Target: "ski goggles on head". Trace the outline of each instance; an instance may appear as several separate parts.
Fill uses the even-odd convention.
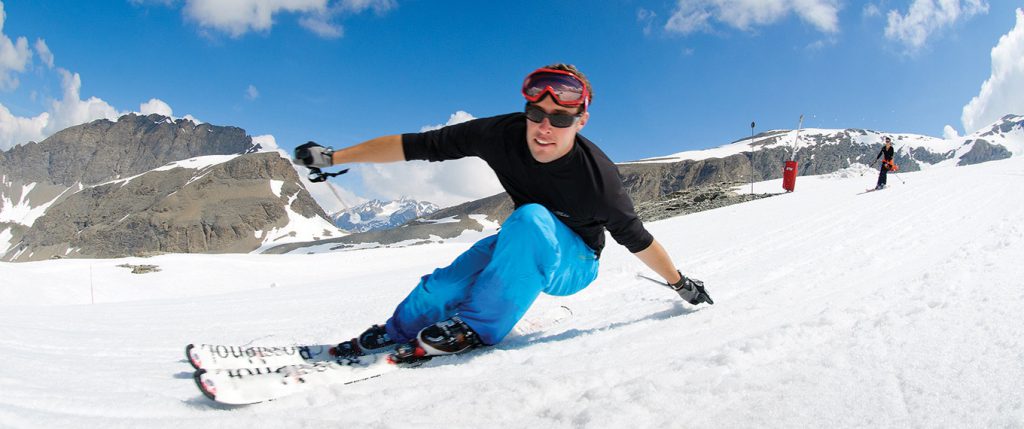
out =
[[[524,81],[522,89],[523,96],[530,102],[538,102],[545,94],[549,94],[557,104],[568,107],[583,106],[585,110],[589,102],[589,91],[585,84],[577,77],[568,71],[544,68],[540,68],[528,75]]]
[[[538,107],[527,103],[525,110],[525,114],[528,120],[537,123],[541,123],[546,117],[553,128],[567,128],[575,124],[575,123],[583,114],[571,115],[573,114],[558,113],[550,114]]]

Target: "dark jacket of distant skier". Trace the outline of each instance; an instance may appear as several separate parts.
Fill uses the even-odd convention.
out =
[[[875,189],[882,189],[886,186],[887,180],[887,173],[890,171],[895,170],[894,157],[894,149],[888,136],[887,138],[886,136],[884,145],[876,157],[876,161],[883,158],[877,183]]]

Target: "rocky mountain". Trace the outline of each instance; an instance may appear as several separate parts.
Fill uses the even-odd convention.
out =
[[[743,196],[724,188],[724,184],[738,184],[781,178],[785,161],[797,160],[799,175],[815,175],[831,173],[858,165],[872,164],[881,147],[883,136],[891,136],[897,151],[895,160],[903,173],[944,165],[968,165],[1024,154],[1024,116],[1008,115],[997,122],[970,135],[951,139],[859,129],[812,129],[794,130],[771,130],[712,149],[685,152],[619,164],[620,175],[642,218],[650,221],[762,197],[769,195]],[[341,248],[370,243],[385,245],[400,243],[413,244],[427,240],[440,240],[455,237],[466,231],[479,231],[499,225],[512,211],[511,201],[504,193],[487,198],[444,209],[392,230],[356,234],[327,241]],[[269,250],[278,253],[297,250],[310,244],[295,243]]]
[[[334,222],[337,227],[350,232],[363,232],[395,228],[417,218],[431,214],[439,209],[436,205],[428,202],[419,202],[410,198],[403,198],[399,200],[385,202],[378,200],[373,200],[342,211],[334,215]]]
[[[798,162],[798,175],[816,175],[829,173],[858,164],[872,164],[882,146],[882,138],[890,135],[897,151],[895,160],[903,173],[943,165],[966,165],[1024,154],[1024,116],[1008,115],[992,125],[967,136],[951,139],[943,139],[921,135],[892,133],[858,129],[801,129],[798,138],[796,130],[772,130],[713,149],[690,151],[620,164],[620,172],[629,191],[636,202],[648,201],[690,187],[713,183],[734,181],[743,182],[768,180],[781,177],[784,161],[792,159]]]
[[[263,152],[242,129],[171,119],[157,115],[125,115],[116,121],[100,120],[62,130],[39,143],[31,142],[0,153],[0,261],[27,261],[58,257],[116,257],[168,252],[250,252],[266,246],[297,240],[305,241],[344,235],[327,220],[327,216],[306,191],[291,163],[277,152]]]

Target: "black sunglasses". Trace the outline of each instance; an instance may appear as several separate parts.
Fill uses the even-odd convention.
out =
[[[525,111],[527,119],[536,123],[541,123],[546,117],[551,125],[552,126],[558,128],[567,128],[573,125],[583,114],[574,115],[557,113],[555,114],[549,114],[537,107],[527,104]]]

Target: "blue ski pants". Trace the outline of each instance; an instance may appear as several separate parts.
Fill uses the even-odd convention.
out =
[[[528,204],[516,209],[504,223],[498,233],[478,241],[451,264],[422,277],[415,289],[402,301],[386,324],[386,330],[393,341],[404,342],[414,339],[420,330],[430,325],[457,315],[477,333],[484,344],[492,345],[500,342],[523,316],[540,293],[561,296],[573,294],[588,286],[597,276],[598,262],[595,253],[580,237],[540,204]]]

